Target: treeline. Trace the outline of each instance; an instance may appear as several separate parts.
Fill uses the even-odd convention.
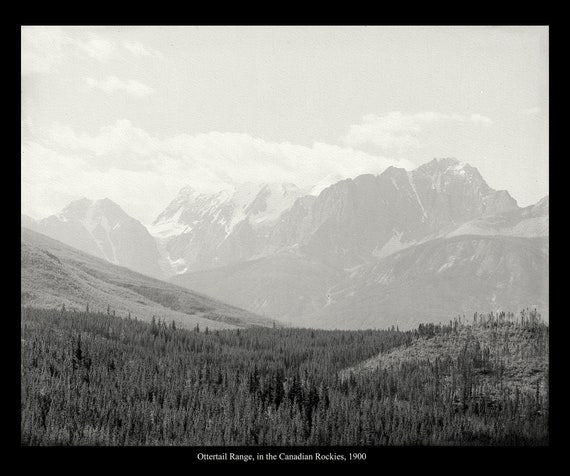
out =
[[[414,331],[417,335],[422,337],[426,336],[447,335],[467,326],[472,327],[480,327],[486,329],[515,327],[518,329],[527,329],[536,330],[543,333],[548,332],[549,327],[543,320],[540,313],[535,309],[527,309],[522,310],[518,316],[512,312],[499,311],[499,312],[480,313],[474,312],[472,323],[467,320],[465,315],[457,317],[449,321],[449,324],[437,323],[419,324],[418,329]]]
[[[21,441],[23,445],[355,445],[546,444],[548,440],[548,401],[543,395],[514,394],[497,384],[481,392],[474,369],[482,364],[468,351],[461,361],[449,359],[433,363],[408,363],[393,369],[341,378],[339,372],[379,353],[410,344],[419,337],[420,331],[336,331],[258,328],[218,331],[199,329],[187,331],[157,320],[149,324],[129,318],[120,319],[111,314],[22,308]],[[452,386],[447,383],[451,377],[457,382]],[[497,371],[488,363],[489,372]]]

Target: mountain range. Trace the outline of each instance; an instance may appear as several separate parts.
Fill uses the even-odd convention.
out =
[[[354,329],[398,325],[403,329],[424,321],[443,321],[454,315],[531,306],[539,309],[548,318],[548,269],[549,197],[530,207],[520,208],[508,192],[491,189],[477,169],[455,159],[433,159],[412,171],[391,167],[379,175],[366,174],[350,179],[329,178],[313,187],[301,188],[291,183],[245,184],[210,194],[199,193],[190,187],[185,187],[147,229],[110,200],[80,200],[67,206],[61,213],[36,222],[22,215],[22,224],[85,252],[151,276],[158,277],[254,312],[297,326]]]

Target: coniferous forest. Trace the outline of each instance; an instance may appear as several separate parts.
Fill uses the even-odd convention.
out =
[[[206,329],[183,330],[158,319],[149,324],[129,317],[115,317],[112,312],[85,312],[22,307],[21,315],[21,445],[363,445],[548,445],[548,376],[535,378],[541,369],[519,370],[520,362],[548,362],[549,329],[535,312],[522,312],[520,318],[513,315],[476,315],[469,324],[454,319],[445,325],[422,325],[414,331],[384,330],[342,331],[278,328],[254,328],[218,331]],[[379,355],[391,357],[391,362],[366,371],[358,365]],[[433,348],[456,347],[433,358]]]

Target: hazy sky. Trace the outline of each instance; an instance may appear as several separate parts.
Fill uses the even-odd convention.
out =
[[[477,167],[492,188],[509,190],[520,206],[528,206],[548,194],[548,27],[47,27],[22,27],[22,212],[38,219],[57,212],[73,199],[109,197],[145,224],[149,224],[185,184],[206,191],[215,190],[238,181],[287,181],[302,185],[315,184],[327,176],[351,177],[366,172],[379,173],[391,164],[409,170],[436,157],[455,157]]]

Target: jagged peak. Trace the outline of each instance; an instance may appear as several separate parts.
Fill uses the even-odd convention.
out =
[[[373,180],[378,176],[371,173],[365,173],[367,174],[363,174],[359,175],[353,179],[353,183],[354,181],[355,183]]]
[[[390,166],[384,170],[380,175],[402,175],[407,174],[407,173],[406,169],[399,167],[394,166]]]
[[[452,157],[446,158],[434,158],[430,161],[416,168],[415,170],[425,172],[431,172],[435,170],[440,171],[444,171],[452,167],[462,167],[468,165],[462,162],[457,159]]]
[[[77,207],[82,206],[87,206],[91,205],[94,201],[93,199],[89,199],[89,198],[84,197],[79,199],[73,200],[67,204],[64,208],[64,209]]]
[[[60,218],[67,217],[71,215],[80,215],[85,214],[88,209],[93,206],[94,200],[83,197],[85,198],[74,200],[67,204],[61,211],[57,216]]]
[[[439,177],[456,177],[474,184],[481,184],[486,188],[490,189],[477,168],[470,165],[469,163],[463,162],[455,158],[442,158],[440,159],[434,159],[427,163],[420,166],[412,171],[413,174],[419,174],[430,177],[434,180],[439,180]]]
[[[186,185],[180,189],[178,194],[182,196],[185,196],[192,195],[196,194],[196,190],[191,186],[190,185]]]
[[[128,216],[126,212],[122,208],[121,206],[114,201],[106,197],[104,198],[93,201],[92,206],[96,209],[100,210],[104,214],[112,214],[116,218],[122,218]]]

